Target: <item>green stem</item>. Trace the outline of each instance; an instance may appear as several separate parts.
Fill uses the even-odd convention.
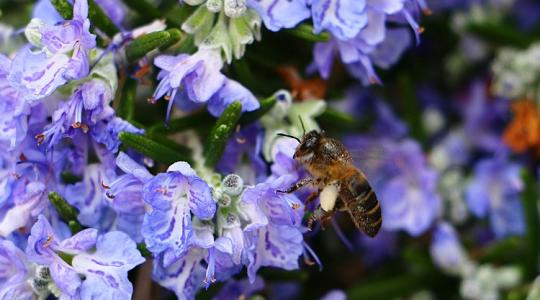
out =
[[[70,172],[64,171],[60,174],[61,179],[64,184],[73,184],[82,181],[82,178],[79,177]]]
[[[297,27],[291,29],[285,30],[285,32],[290,34],[308,41],[315,42],[325,42],[329,40],[331,35],[327,32],[323,32],[319,34],[317,34],[313,33],[313,28],[312,26],[308,24],[303,23],[296,26]]]
[[[117,111],[117,115],[127,121],[131,121],[133,119],[135,110],[136,89],[138,84],[137,80],[131,78],[127,78],[123,88],[119,105]]]
[[[137,247],[139,251],[143,257],[149,257],[153,254],[147,249],[147,247],[145,243],[139,243],[138,242]]]
[[[127,6],[134,11],[137,12],[137,16],[141,18],[145,22],[150,22],[157,19],[163,19],[163,15],[162,12],[151,4],[144,0],[130,0],[122,2]],[[172,26],[179,27],[181,26],[181,22],[179,22],[173,19],[167,18],[166,19],[167,24]]]
[[[373,120],[369,119],[359,121],[347,114],[334,109],[328,106],[325,111],[318,117],[317,116],[317,121],[329,128],[336,128],[344,130],[365,130]]]
[[[538,208],[538,194],[536,180],[530,173],[531,172],[524,171],[522,177],[525,184],[525,189],[523,192],[523,207],[525,215],[525,219],[527,227],[526,232],[527,250],[528,248],[526,259],[524,260],[526,273],[529,278],[533,278],[538,274],[540,251],[540,224]]]
[[[471,23],[466,26],[466,31],[486,41],[495,45],[504,46],[513,46],[521,48],[526,48],[535,41],[535,39],[513,29],[513,27],[507,24],[491,23],[485,22],[487,23]]]
[[[420,142],[421,145],[425,147],[426,145],[426,134],[423,127],[422,120],[422,112],[420,104],[418,98],[416,97],[414,85],[410,77],[406,74],[402,74],[399,78],[399,83],[401,94],[403,98],[404,102],[403,104],[405,119],[409,127],[410,135]]]
[[[211,115],[210,116],[204,108],[192,114],[184,117],[169,120],[168,127],[162,122],[152,126],[148,130],[148,132],[155,133],[173,133],[182,131],[188,129],[198,127],[204,124],[209,124],[213,123],[215,119]]]

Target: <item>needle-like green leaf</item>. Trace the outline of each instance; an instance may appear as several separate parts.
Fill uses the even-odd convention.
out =
[[[284,31],[290,34],[308,41],[315,42],[325,42],[329,40],[331,35],[327,32],[323,32],[319,34],[315,34],[313,31],[313,27],[312,26],[308,24],[303,23],[301,24],[300,24],[294,28],[286,30]]]
[[[129,62],[134,62],[141,58],[149,52],[160,47],[164,47],[169,46],[179,41],[182,37],[182,33],[177,29],[169,29],[169,30],[153,32],[144,35],[137,38],[130,43],[126,48],[126,56]]]
[[[79,213],[77,209],[69,204],[62,196],[55,192],[50,192],[48,195],[49,200],[58,213],[62,220],[68,224],[73,234],[74,233],[78,232],[83,229],[83,226],[78,222],[77,217]]]
[[[156,161],[169,165],[179,161],[185,161],[191,163],[191,159],[187,155],[169,147],[150,138],[146,136],[139,135],[126,132],[122,132],[119,134],[119,138],[125,146],[129,147],[138,152],[151,158]]]
[[[209,167],[213,167],[218,163],[222,156],[226,145],[229,138],[234,131],[239,120],[242,109],[242,105],[238,100],[227,107],[215,124],[207,139],[204,149],[205,165]]]

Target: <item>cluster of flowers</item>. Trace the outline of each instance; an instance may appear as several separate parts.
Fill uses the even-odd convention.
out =
[[[526,225],[520,195],[525,186],[521,176],[523,165],[511,159],[512,140],[501,138],[510,108],[508,97],[538,97],[538,65],[529,64],[532,58],[539,62],[537,45],[520,55],[503,51],[494,65],[496,96],[488,93],[489,80],[479,78],[449,101],[428,87],[417,90],[422,108],[415,117],[425,126],[415,127],[399,118],[388,103],[364,85],[381,82],[373,67],[390,68],[423,30],[417,23],[421,13],[431,13],[423,0],[186,0],[179,5],[192,8],[180,27],[194,45],[193,49],[169,54],[151,52],[140,60],[141,66],[152,60],[159,73],[147,105],[167,100],[165,123],[169,123],[174,107],[187,114],[202,109],[219,118],[234,103],[240,103],[242,113],[256,111],[262,106],[250,89],[227,74],[227,63],[243,57],[247,45],[261,39],[261,25],[272,31],[292,29],[311,17],[314,35],[329,35],[328,41],[315,43],[309,73],[318,72],[324,80],[330,77],[336,57],[361,84],[348,89],[344,100],[327,103],[317,98],[297,103],[288,91],[279,90],[272,97],[276,103],[257,121],[237,128],[225,145],[223,157],[213,170],[204,164],[198,134],[188,131],[182,138],[192,150],[194,163],[174,162],[166,169],[120,142],[121,132],[144,137],[148,129],[131,118],[121,119],[116,96],[128,77],[134,78],[124,51],[135,38],[167,29],[163,20],[138,28],[125,30],[127,11],[120,1],[93,0],[120,33],[110,37],[90,22],[87,0],[61,1],[40,0],[35,5],[31,22],[21,31],[0,27],[0,99],[0,299],[43,299],[51,295],[64,299],[129,299],[134,292],[127,273],[152,257],[152,279],[182,299],[193,299],[198,291],[217,281],[226,282],[218,297],[235,299],[255,293],[264,287],[264,280],[256,274],[262,266],[291,270],[300,268],[299,259],[320,261],[307,243],[304,216],[313,208],[302,201],[307,195],[303,190],[293,194],[280,193],[308,174],[293,157],[297,141],[277,136],[277,132],[300,136],[307,130],[320,130],[316,118],[329,109],[343,110],[354,118],[375,120],[368,132],[344,136],[347,147],[379,155],[359,162],[380,200],[384,222],[376,240],[361,239],[360,246],[372,250],[371,263],[396,253],[400,231],[414,238],[429,234],[432,260],[440,269],[462,278],[461,295],[471,299],[495,299],[500,289],[516,286],[521,281],[518,268],[477,263],[460,242],[457,229],[473,217],[489,219],[488,237],[482,237],[484,243],[524,234]],[[57,198],[75,214],[68,221],[62,208],[50,203]],[[59,14],[59,1],[73,9],[69,17]],[[230,279],[246,269],[247,281]]]
[[[297,268],[299,257],[309,249],[303,241],[303,204],[296,196],[276,192],[291,184],[302,175],[291,156],[295,146],[287,141],[265,143],[268,160],[275,160],[270,177],[263,168],[265,163],[256,151],[262,131],[261,124],[248,127],[237,134],[249,136],[241,144],[239,136],[229,144],[226,150],[228,157],[239,157],[242,151],[250,152],[258,171],[256,185],[247,187],[240,176],[233,174],[223,177],[200,166],[199,174],[185,162],[173,163],[166,171],[153,176],[143,164],[149,160],[134,152],[120,152],[119,132],[144,134],[144,130],[118,117],[111,105],[118,86],[118,74],[124,73],[126,63],[121,51],[125,43],[143,34],[165,29],[162,21],[114,36],[107,48],[98,47],[97,37],[103,39],[103,33],[94,34],[88,17],[90,8],[85,0],[74,0],[72,17],[65,20],[48,0],[42,0],[35,5],[33,18],[23,31],[28,43],[21,42],[16,33],[6,26],[2,48],[7,52],[0,56],[1,129],[0,144],[2,148],[0,185],[2,189],[0,219],[2,284],[0,290],[1,298],[44,298],[51,293],[60,298],[129,298],[133,289],[126,272],[145,261],[136,246],[143,242],[154,258],[153,278],[182,298],[192,298],[200,288],[217,280],[226,280],[246,266],[250,281],[255,283],[257,270],[262,266],[272,266],[289,270]],[[193,35],[198,49],[194,54],[158,55],[153,63],[161,69],[151,103],[161,98],[168,99],[167,121],[174,103],[186,113],[205,105],[212,115],[219,116],[228,105],[239,100],[244,112],[259,108],[259,102],[248,89],[221,73],[223,62],[243,56],[245,45],[260,37],[261,18],[269,29],[290,28],[309,16],[311,8],[316,23],[315,31],[330,30],[335,36],[335,40],[317,47],[339,47],[348,64],[358,63],[372,73],[370,58],[385,38],[385,18],[393,14],[399,22],[401,16],[417,28],[410,11],[416,4],[397,3],[385,5],[352,2],[343,6],[339,0],[329,4],[298,1],[250,1],[185,1],[189,5],[198,5],[197,10],[183,23],[182,30]],[[77,210],[78,229],[68,226],[47,199],[59,195]],[[126,11],[121,2],[95,1],[116,26],[123,28]],[[276,95],[280,102],[282,120],[267,120],[268,127],[283,123],[291,101],[289,93],[283,92]],[[238,162],[227,160],[218,168],[238,170]]]

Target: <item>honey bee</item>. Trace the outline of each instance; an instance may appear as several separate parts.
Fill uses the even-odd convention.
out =
[[[348,211],[356,227],[370,237],[374,237],[381,228],[382,220],[380,204],[364,173],[353,165],[353,160],[349,152],[341,142],[335,139],[325,136],[324,132],[312,130],[304,134],[301,139],[290,135],[280,133],[279,135],[295,139],[299,142],[293,157],[312,175],[299,181],[284,191],[279,192],[291,193],[307,185],[311,185],[319,189],[308,197],[307,203],[319,196],[320,203],[308,221],[309,229],[315,220],[324,223],[331,218],[335,210]]]

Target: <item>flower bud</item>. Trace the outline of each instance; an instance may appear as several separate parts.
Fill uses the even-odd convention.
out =
[[[225,15],[226,15],[231,18],[236,18],[241,16],[245,13],[246,9],[246,1],[244,0],[224,0],[224,9]]]
[[[223,4],[223,0],[208,0],[206,3],[207,9],[212,12],[217,13],[221,11]]]
[[[220,207],[229,207],[232,202],[232,201],[231,197],[227,194],[224,194],[219,198],[218,203]]]
[[[222,181],[222,186],[224,193],[233,196],[239,195],[242,192],[244,183],[242,178],[239,175],[235,174],[228,174]]]

